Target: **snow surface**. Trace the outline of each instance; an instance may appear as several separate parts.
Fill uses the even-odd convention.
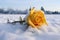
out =
[[[26,26],[27,25],[18,24],[20,23],[13,24],[7,23],[7,19],[11,20],[9,21],[11,22],[15,20],[20,20],[19,17],[21,16],[23,18],[27,15],[2,15],[1,13],[0,18],[0,40],[60,40],[60,15],[46,15],[47,23],[48,21],[48,26],[42,26],[40,30],[39,31],[38,33],[36,29],[35,31],[35,29],[30,27],[29,25],[29,27],[25,32],[24,29]]]

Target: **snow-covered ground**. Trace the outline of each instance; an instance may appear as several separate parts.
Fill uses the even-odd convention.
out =
[[[20,20],[19,17],[21,16],[23,18],[27,15],[2,15],[1,13],[0,18],[0,40],[60,40],[60,15],[46,15],[47,23],[48,21],[48,26],[42,26],[40,30],[39,31],[38,33],[37,30],[34,29],[30,27],[25,31],[24,32],[24,28],[26,27],[26,25],[18,24],[20,23],[15,24],[11,24],[7,23],[8,18],[10,21],[11,22],[15,20]]]

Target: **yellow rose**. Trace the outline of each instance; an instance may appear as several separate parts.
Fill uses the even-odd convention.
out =
[[[44,12],[40,10],[36,11],[38,10],[31,10],[29,15],[28,16],[27,20],[29,25],[33,27],[39,28],[40,27],[45,24],[47,25],[46,19],[44,15]]]

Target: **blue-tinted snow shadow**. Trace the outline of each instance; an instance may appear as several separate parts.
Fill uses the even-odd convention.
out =
[[[17,24],[13,24],[5,23],[1,23],[0,26],[0,30],[3,31],[14,33],[21,33],[27,30],[27,25],[23,25],[18,23]]]

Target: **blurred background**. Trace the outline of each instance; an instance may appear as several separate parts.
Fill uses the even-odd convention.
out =
[[[38,10],[42,10],[46,13],[44,14],[60,14],[60,0],[0,0],[0,14],[27,14],[28,10],[33,7],[34,7]]]

